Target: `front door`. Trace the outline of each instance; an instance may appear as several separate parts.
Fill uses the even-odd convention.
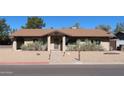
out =
[[[17,49],[21,49],[21,47],[24,43],[24,39],[22,38],[17,38]]]
[[[53,36],[52,39],[52,46],[53,44],[52,50],[61,50],[62,38],[59,36]]]
[[[54,49],[57,50],[59,50],[59,44],[55,43],[54,45]]]

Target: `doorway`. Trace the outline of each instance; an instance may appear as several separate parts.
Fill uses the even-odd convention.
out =
[[[17,49],[21,49],[21,47],[24,43],[24,39],[22,38],[17,38]]]
[[[62,37],[60,36],[52,36],[51,39],[51,50],[57,50],[61,51],[62,49]]]

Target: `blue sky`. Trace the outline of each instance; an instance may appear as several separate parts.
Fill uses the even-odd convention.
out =
[[[73,25],[77,22],[80,23],[81,28],[93,28],[98,25],[101,24],[107,24],[112,26],[112,29],[114,29],[117,23],[120,22],[124,22],[124,17],[122,16],[43,16],[40,18],[43,18],[46,24],[46,27],[44,28],[48,28],[53,27],[57,29],[57,28],[68,27],[72,26]],[[1,16],[0,18],[5,18],[7,22],[11,27],[11,28],[20,29],[22,25],[25,25],[27,18],[27,16]]]

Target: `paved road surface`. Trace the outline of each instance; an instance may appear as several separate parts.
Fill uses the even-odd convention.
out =
[[[113,76],[117,75],[120,76],[124,75],[124,65],[0,65],[0,75],[3,76],[35,76],[33,75],[38,76],[75,76],[73,75],[80,76]]]

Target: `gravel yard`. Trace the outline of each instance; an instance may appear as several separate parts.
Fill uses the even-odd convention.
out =
[[[35,62],[33,63],[42,62],[49,62],[51,64],[124,64],[124,52],[116,51],[109,51],[99,52],[93,51],[95,52],[91,51],[83,52],[83,50],[80,54],[81,58],[80,62],[76,59],[78,59],[78,52],[76,51],[66,51],[64,55],[64,53],[60,51],[58,52],[54,52],[54,56],[52,52],[51,55],[52,55],[50,59],[49,60],[49,56],[50,52],[44,51],[22,51],[20,50],[16,51],[12,50],[12,48],[3,47],[1,48],[0,46],[0,63],[17,62]],[[54,62],[52,61],[57,60]],[[57,54],[58,53],[60,54]]]

